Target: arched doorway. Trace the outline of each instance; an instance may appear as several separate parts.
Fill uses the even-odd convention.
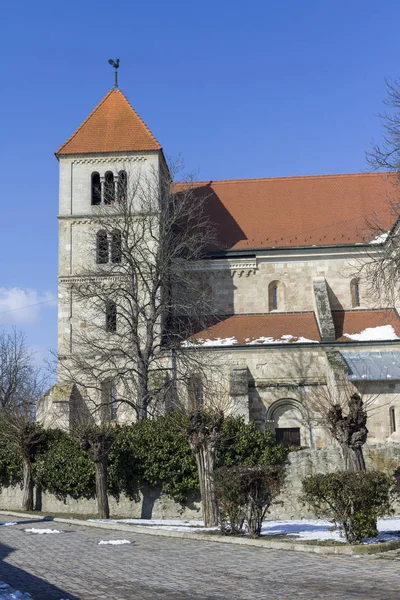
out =
[[[309,434],[306,421],[304,408],[299,401],[289,398],[284,398],[276,401],[267,409],[267,420],[274,429],[276,437],[276,441],[287,446],[305,446],[309,445]]]

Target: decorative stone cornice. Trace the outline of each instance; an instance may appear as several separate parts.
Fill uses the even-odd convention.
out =
[[[191,270],[200,271],[229,271],[232,276],[236,274],[240,277],[244,274],[248,277],[250,274],[254,274],[258,269],[257,263],[253,258],[252,260],[246,259],[242,260],[238,259],[233,261],[219,261],[215,260],[211,261],[203,261],[193,264],[190,268]]]
[[[141,162],[145,162],[148,158],[145,156],[109,156],[105,157],[85,157],[73,159],[72,164],[97,164],[122,163]]]

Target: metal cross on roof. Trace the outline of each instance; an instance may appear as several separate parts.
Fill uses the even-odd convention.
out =
[[[114,61],[113,59],[109,59],[109,64],[113,66],[115,70],[115,74],[114,89],[118,89],[118,70],[120,62],[120,59],[118,58]]]

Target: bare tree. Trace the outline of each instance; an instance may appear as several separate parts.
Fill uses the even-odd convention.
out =
[[[400,196],[399,192],[400,176],[400,79],[393,82],[386,81],[387,95],[385,102],[386,108],[384,113],[380,115],[383,131],[383,140],[381,145],[374,143],[366,155],[368,163],[373,170],[387,170],[388,186],[387,209],[386,214],[376,214],[368,216],[366,220],[366,228],[369,233],[371,241],[371,248],[363,260],[358,261],[355,271],[356,276],[362,277],[371,298],[382,306],[395,306],[399,300],[400,289],[398,282],[400,270],[400,230],[399,226],[400,208]]]
[[[135,418],[143,420],[157,411],[158,400],[164,402],[188,358],[181,353],[181,341],[190,336],[192,324],[204,329],[210,316],[210,300],[204,292],[204,281],[195,267],[213,242],[213,231],[205,205],[207,198],[196,195],[190,181],[174,185],[171,179],[171,170],[166,169],[136,178],[128,185],[125,179],[105,205],[93,207],[87,241],[95,260],[88,256],[87,265],[82,267],[77,275],[68,280],[68,290],[76,315],[71,353],[59,356],[60,380],[74,382],[98,414],[108,410],[111,419],[116,418],[116,411],[128,407]],[[174,369],[179,355],[180,370]],[[189,360],[199,360],[192,352]]]
[[[2,436],[15,450],[20,455],[23,465],[23,497],[22,508],[26,510],[33,510],[33,488],[32,465],[43,438],[44,431],[40,425],[36,423],[36,408],[38,400],[43,394],[47,384],[47,378],[39,367],[35,365],[34,354],[27,345],[24,334],[14,329],[10,332],[0,331],[0,431]]]

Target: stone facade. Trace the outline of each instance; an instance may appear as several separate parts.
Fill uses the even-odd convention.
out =
[[[194,267],[203,279],[205,292],[211,299],[214,312],[220,315],[299,314],[310,311],[315,317],[320,338],[293,344],[280,342],[267,345],[227,345],[200,350],[209,354],[208,360],[221,364],[226,384],[226,392],[234,412],[254,421],[262,428],[292,431],[299,445],[316,450],[332,443],[322,423],[323,402],[332,368],[328,359],[329,352],[340,350],[345,345],[338,343],[332,311],[360,311],[375,307],[363,280],[354,279],[355,265],[372,251],[361,244],[314,245],[310,237],[309,246],[250,248],[242,253],[228,250],[223,257],[215,255]],[[112,172],[116,178],[121,170],[126,171],[129,185],[137,185],[142,179],[159,174],[164,158],[161,150],[107,152],[71,154],[65,152],[58,156],[60,164],[59,220],[59,325],[58,348],[60,357],[78,352],[76,341],[79,331],[93,323],[100,324],[104,316],[75,303],[70,288],[71,283],[96,261],[95,239],[98,222],[92,218],[98,207],[91,205],[92,175],[96,171],[103,183],[107,172]],[[354,386],[370,398],[369,439],[373,443],[400,441],[400,378],[375,381],[353,381]],[[49,426],[69,427],[73,421],[72,413],[80,395],[68,388],[68,382],[61,381],[44,399],[39,410],[39,417]],[[345,344],[347,352],[399,352],[398,341],[382,339],[359,343],[350,340]],[[118,414],[121,420],[129,421],[133,417],[122,410]],[[164,369],[174,369],[170,357],[166,355]],[[109,218],[115,217],[115,206],[107,206]]]

